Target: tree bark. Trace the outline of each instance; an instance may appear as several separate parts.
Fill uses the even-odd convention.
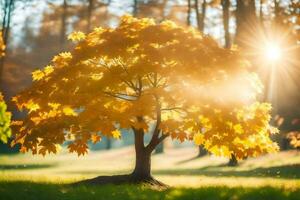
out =
[[[4,51],[5,54],[7,50],[9,36],[10,32],[11,19],[12,13],[14,6],[14,0],[5,0],[3,11],[4,12],[2,20],[2,36],[3,42],[6,47]],[[3,74],[4,68],[5,56],[2,56],[0,60],[0,90],[2,90],[3,84]]]
[[[160,143],[159,143],[155,149],[155,154],[165,153],[164,152],[164,143],[162,142]]]
[[[132,173],[132,176],[136,179],[141,181],[151,179],[151,150],[145,148],[144,143],[144,134],[142,130],[138,130],[134,129],[135,147],[135,152],[136,158],[135,163],[135,167]]]
[[[203,146],[199,146],[199,152],[197,156],[198,157],[202,157],[206,155],[207,155],[207,151]]]
[[[91,29],[91,22],[92,14],[94,7],[94,0],[89,0],[87,12],[87,31],[88,33]]]
[[[133,9],[133,16],[136,17],[137,17],[138,13],[138,0],[134,0]]]
[[[188,4],[187,15],[187,25],[190,26],[191,24],[191,0],[188,0]]]
[[[255,0],[237,0],[236,11],[236,37],[235,39],[236,43],[242,47],[246,47],[248,46],[247,41],[249,41],[249,38],[254,37],[251,35],[253,28],[254,30],[257,25],[256,11]]]
[[[60,32],[61,30],[60,37],[60,43],[62,49],[64,46],[66,34],[66,27],[67,21],[66,23],[67,15],[67,9],[68,7],[67,0],[64,0],[63,2],[62,9],[61,24],[61,28]]]
[[[231,154],[231,157],[229,161],[228,166],[237,166],[238,164],[238,162],[235,155],[233,154]]]
[[[203,32],[204,30],[205,24],[206,10],[207,4],[206,0],[203,0],[202,3],[201,8],[201,12],[200,14],[199,7],[199,1],[197,0],[195,0],[195,8],[196,14],[197,24],[199,31]]]
[[[222,0],[221,2],[222,6],[223,16],[223,24],[224,32],[225,44],[225,48],[229,48],[231,45],[229,29],[229,15],[230,17],[229,13],[230,1],[228,0]]]

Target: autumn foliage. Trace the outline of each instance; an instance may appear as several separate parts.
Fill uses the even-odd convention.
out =
[[[158,143],[169,137],[180,141],[193,140],[196,145],[202,145],[212,154],[229,157],[232,153],[239,159],[264,153],[277,151],[278,146],[270,140],[270,134],[277,131],[269,125],[271,105],[257,102],[257,95],[261,92],[262,86],[257,76],[253,73],[248,72],[249,64],[236,50],[221,48],[211,37],[204,35],[193,29],[180,27],[170,21],[165,21],[157,24],[151,19],[137,19],[130,16],[124,16],[117,28],[97,28],[89,34],[74,32],[68,37],[76,44],[71,52],[64,52],[54,57],[51,63],[43,69],[33,72],[33,85],[12,99],[20,110],[27,110],[27,117],[22,121],[13,122],[15,133],[13,144],[20,144],[23,152],[31,150],[33,154],[57,153],[59,146],[69,140],[68,147],[70,152],[77,152],[79,156],[88,152],[88,142],[100,142],[102,137],[107,137],[117,139],[121,138],[120,129],[130,129],[137,135],[152,134],[152,140],[143,147],[151,152]]]
[[[0,93],[0,142],[7,143],[8,141],[8,139],[11,135],[10,123],[11,121],[11,113],[7,111],[7,106],[3,98],[3,96],[1,92]],[[4,45],[2,37],[2,32],[0,32],[0,58],[4,56],[5,45]]]
[[[7,106],[5,102],[1,93],[0,94],[0,142],[7,143],[9,138],[10,138],[11,134],[10,124],[11,120],[11,113],[7,111]]]

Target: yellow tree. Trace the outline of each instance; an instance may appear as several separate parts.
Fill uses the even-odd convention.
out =
[[[23,121],[14,122],[15,134],[13,144],[20,144],[22,152],[30,151],[34,154],[56,153],[58,145],[62,145],[67,139],[69,151],[83,155],[88,152],[87,141],[100,142],[102,137],[121,138],[120,129],[131,129],[135,139],[136,164],[132,174],[123,177],[116,181],[151,181],[151,153],[159,143],[168,137],[182,141],[193,140],[198,145],[203,145],[208,151],[220,156],[229,156],[234,153],[239,160],[248,156],[256,156],[263,153],[276,151],[278,146],[269,139],[272,129],[269,125],[271,105],[264,103],[258,103],[255,99],[261,88],[261,84],[255,74],[247,72],[248,64],[237,51],[221,48],[212,38],[203,35],[194,29],[181,28],[169,20],[158,24],[151,19],[137,19],[130,16],[123,16],[117,28],[97,28],[87,35],[81,32],[75,32],[68,37],[76,43],[72,52],[64,52],[54,57],[51,63],[42,70],[33,71],[33,85],[13,99],[20,110],[25,109],[29,112]],[[145,144],[144,139],[144,134],[151,134],[151,141]]]
[[[1,91],[0,94],[0,142],[7,143],[8,139],[11,135],[10,123],[11,117],[11,113],[9,112],[7,112],[7,106],[4,100]],[[2,57],[4,56],[5,46],[2,37],[2,32],[0,32],[0,57]]]

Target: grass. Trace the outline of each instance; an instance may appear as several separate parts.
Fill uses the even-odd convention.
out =
[[[190,200],[198,199],[213,200],[221,199],[232,200],[237,200],[241,199],[246,200],[270,199],[275,200],[281,200],[285,199],[294,200],[299,200],[300,194],[300,190],[288,190],[280,188],[267,187],[259,188],[250,188],[238,187],[232,188],[224,187],[212,187],[190,188],[173,188],[162,191],[143,186],[126,185],[118,186],[107,185],[105,186],[80,186],[76,187],[60,184],[46,184],[22,182],[0,182],[0,192],[1,194],[0,199],[11,200],[30,200],[52,200],[56,199],[65,200],[70,199],[74,200],[78,199],[112,200],[118,199],[127,200],[144,200],[148,199],[155,200],[159,200],[163,199],[170,200],[177,200],[181,199]]]
[[[63,152],[59,155],[46,157],[17,154],[0,156],[0,200],[19,199],[115,199],[171,199],[233,199],[264,199],[269,200],[300,199],[300,151],[289,151],[245,160],[237,167],[226,167],[227,159],[210,156],[194,159],[198,151],[193,148],[167,149],[166,154],[154,155],[152,159],[154,176],[159,180],[170,185],[170,189],[162,191],[144,186],[123,185],[117,186],[86,186],[73,187],[67,184],[69,183],[101,175],[108,175],[128,173],[132,169],[134,161],[134,153],[132,147],[109,151],[92,152],[87,156],[81,157]]]

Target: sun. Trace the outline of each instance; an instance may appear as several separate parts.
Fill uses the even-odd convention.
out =
[[[269,43],[271,44],[266,44],[265,48],[264,49],[265,58],[270,62],[276,62],[280,60],[282,56],[282,51],[279,45],[275,44],[273,44]]]

